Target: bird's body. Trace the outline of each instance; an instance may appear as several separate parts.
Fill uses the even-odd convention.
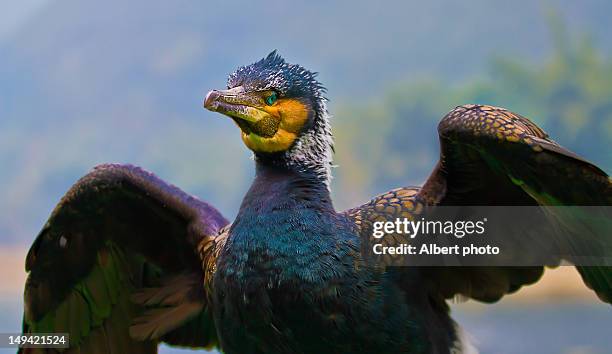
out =
[[[24,332],[69,332],[72,338],[70,352],[154,353],[158,342],[195,347],[218,347],[227,354],[374,353],[469,353],[471,349],[450,317],[446,299],[459,295],[490,303],[540,278],[544,264],[508,267],[392,267],[370,262],[364,252],[375,222],[419,217],[448,205],[515,205],[530,206],[581,205],[608,206],[612,204],[612,182],[604,172],[550,140],[544,132],[526,118],[500,108],[481,105],[459,106],[444,117],[439,126],[441,152],[438,164],[423,187],[397,188],[348,211],[335,211],[330,195],[332,139],[323,90],[312,73],[273,54],[256,63],[239,69],[229,78],[228,90],[209,92],[204,107],[231,117],[240,129],[243,142],[255,153],[256,175],[235,219],[230,225],[215,208],[130,165],[102,165],[80,180],[62,199],[30,250],[25,267],[30,271],[25,293]],[[573,248],[580,244],[606,258],[612,253],[611,238],[585,235],[540,235],[543,254],[550,244]],[[606,265],[576,265],[585,282],[603,301],[612,302],[612,272]],[[511,254],[522,254],[521,234],[510,235]]]
[[[394,273],[378,271],[366,265],[360,252],[360,237],[356,225],[348,215],[337,213],[333,208],[327,187],[314,182],[312,177],[261,166],[251,188],[247,194],[236,219],[229,230],[226,243],[219,257],[214,283],[214,309],[223,309],[214,313],[215,322],[222,334],[220,338],[222,346],[227,353],[371,353],[384,348],[395,353],[434,352],[430,343],[444,343],[447,348],[455,339],[452,324],[445,308],[431,309],[429,314],[415,313],[414,308],[424,312],[431,305],[418,289],[410,294],[401,289]],[[441,337],[431,341],[426,338],[436,332]],[[437,328],[429,327],[427,322],[421,316],[436,324]]]

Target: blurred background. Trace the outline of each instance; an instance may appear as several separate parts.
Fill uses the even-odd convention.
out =
[[[232,122],[200,108],[203,97],[210,88],[224,88],[227,75],[238,66],[251,63],[276,49],[290,61],[320,72],[319,79],[327,86],[336,140],[334,195],[337,209],[346,209],[394,187],[423,183],[436,162],[438,152],[436,124],[447,111],[462,103],[483,103],[502,106],[526,116],[543,126],[555,140],[612,173],[612,2],[603,0],[565,1],[389,1],[382,3],[367,1],[257,1],[202,2],[198,1],[163,1],[3,0],[0,4],[0,277],[0,332],[20,331],[24,255],[30,243],[63,193],[94,165],[104,162],[127,162],[140,165],[220,208],[227,217],[232,219],[253,175],[252,162]],[[573,268],[564,267],[548,272],[543,281],[490,307],[470,302],[452,305],[456,316],[484,353],[610,353],[612,310],[583,288]],[[163,347],[163,353],[183,352]]]

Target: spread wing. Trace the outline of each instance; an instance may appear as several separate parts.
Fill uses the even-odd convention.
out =
[[[57,206],[29,251],[26,261],[26,269],[29,273],[24,292],[24,304],[23,333],[69,333],[70,353],[156,353],[159,341],[186,346],[212,346],[216,344],[216,335],[205,291],[205,266],[211,264],[219,231],[228,222],[216,209],[137,167],[126,165],[101,165],[82,178],[70,189]],[[23,353],[47,352],[40,349],[22,349]]]
[[[479,105],[468,105],[458,107],[443,118],[438,127],[441,148],[440,159],[436,167],[422,188],[401,188],[378,197],[362,207],[353,209],[347,212],[360,228],[363,237],[369,237],[372,222],[391,220],[397,217],[421,215],[423,209],[439,206],[549,206],[569,205],[612,206],[612,180],[602,170],[552,141],[546,133],[526,118],[501,108]],[[535,266],[519,267],[424,267],[420,270],[432,293],[448,298],[458,294],[487,302],[497,301],[505,294],[518,290],[521,286],[536,282],[544,271],[543,267]],[[578,269],[586,284],[594,290],[603,301],[612,302],[612,267],[579,266]],[[592,247],[610,246],[612,239],[596,240],[586,235],[574,235]],[[560,240],[546,240],[545,244],[553,244]],[[523,245],[517,237],[515,245]],[[612,222],[608,207],[608,222]],[[573,240],[561,240],[569,244]]]

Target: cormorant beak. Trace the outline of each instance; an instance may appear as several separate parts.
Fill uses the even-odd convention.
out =
[[[259,98],[246,92],[242,86],[239,86],[228,90],[211,90],[206,96],[203,104],[204,108],[214,112],[218,112],[230,117],[239,119],[253,123],[257,122],[269,114],[260,108],[261,104]]]

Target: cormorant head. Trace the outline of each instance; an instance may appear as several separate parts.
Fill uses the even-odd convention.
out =
[[[204,101],[204,107],[209,110],[221,113],[232,118],[241,130],[242,139],[246,146],[254,152],[258,160],[279,163],[318,170],[324,169],[328,172],[331,159],[332,141],[324,95],[325,89],[316,79],[316,74],[296,64],[290,64],[274,51],[266,57],[250,65],[241,67],[229,76],[227,90],[213,90],[208,93]]]

